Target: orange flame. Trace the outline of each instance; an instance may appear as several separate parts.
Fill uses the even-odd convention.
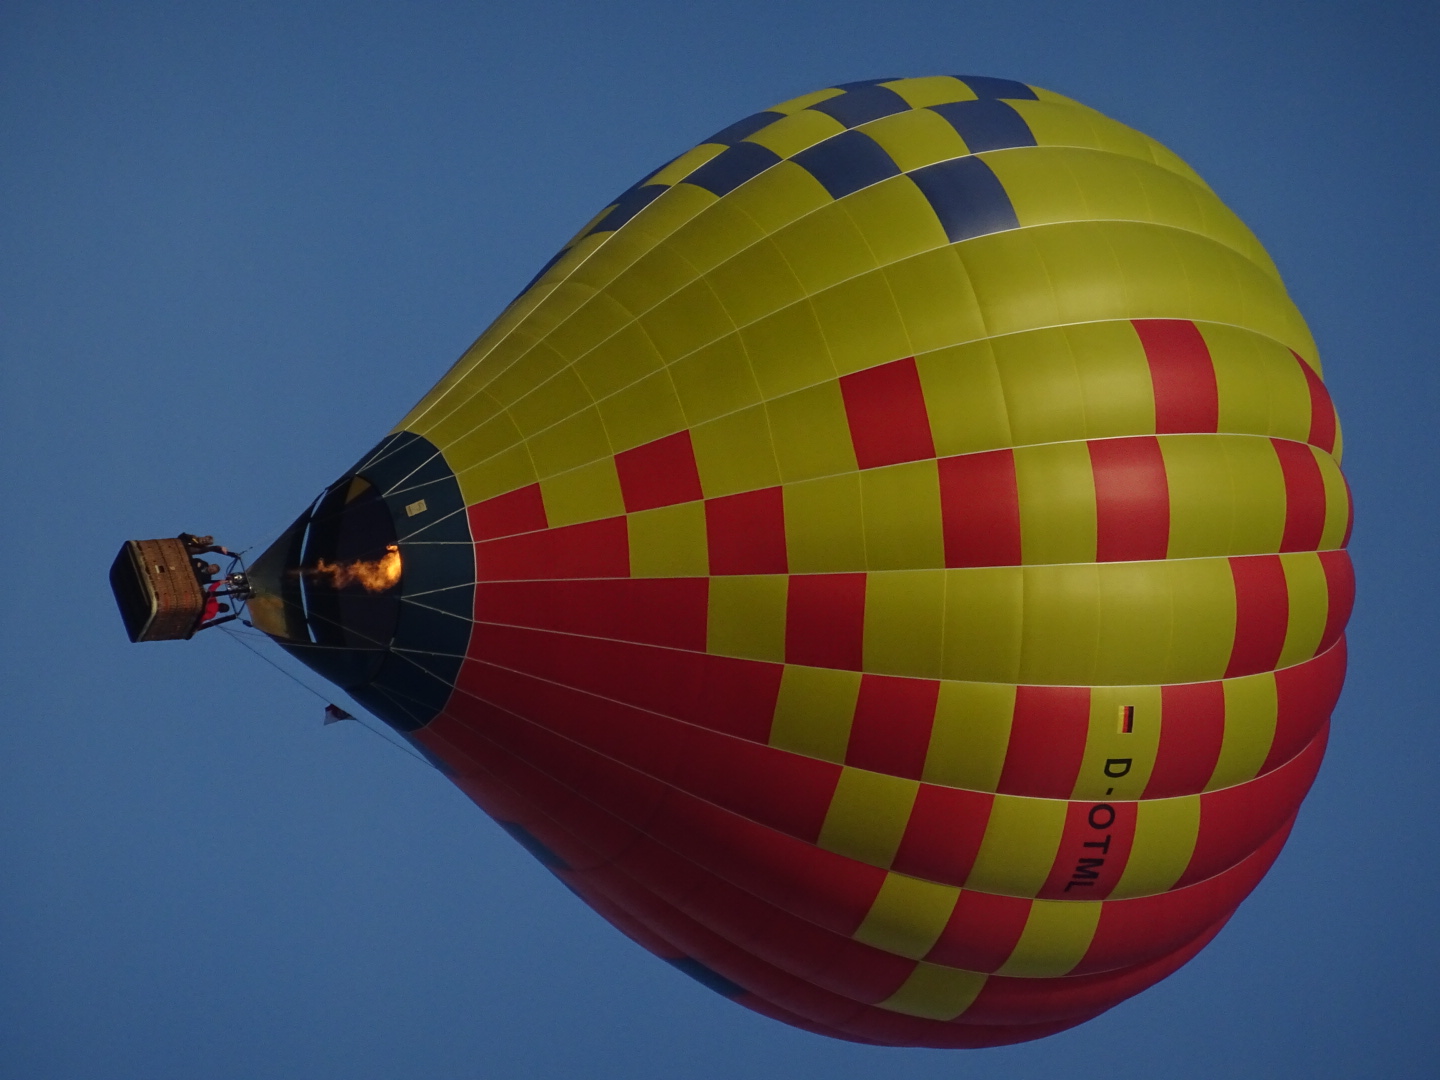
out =
[[[304,571],[308,576],[328,578],[332,587],[337,588],[352,585],[358,585],[370,592],[382,592],[394,586],[400,581],[402,565],[398,545],[387,545],[385,554],[380,559],[339,564],[333,564],[321,559],[315,567]]]

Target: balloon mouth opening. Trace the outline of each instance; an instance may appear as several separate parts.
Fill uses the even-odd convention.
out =
[[[399,730],[413,732],[433,720],[449,699],[473,629],[475,550],[460,486],[441,453],[425,438],[404,431],[390,434],[331,485],[246,569],[248,622],[313,671],[349,692],[357,703]]]
[[[349,476],[332,486],[256,561],[249,574],[255,594],[249,605],[253,625],[286,644],[348,650],[383,651],[389,648],[398,622],[404,573],[404,560],[391,513],[377,488],[363,477]]]

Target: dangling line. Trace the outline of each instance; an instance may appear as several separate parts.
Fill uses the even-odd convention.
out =
[[[328,696],[322,694],[244,640],[247,635],[231,631],[228,627],[220,627],[227,636],[237,641],[246,649],[310,693],[329,705],[333,703]],[[434,769],[432,763],[407,746],[396,743],[366,722],[362,717],[351,715],[365,730],[369,731],[389,746],[404,753],[425,765],[427,769]]]

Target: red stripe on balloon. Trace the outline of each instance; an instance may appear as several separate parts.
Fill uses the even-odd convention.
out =
[[[821,1023],[842,1025],[848,1037],[856,1038],[855,1023],[863,1001],[884,1000],[912,974],[914,962],[809,924],[771,906],[711,875],[694,881],[673,856],[646,842],[642,849],[647,857],[643,864],[626,858],[623,867],[601,867],[565,879],[588,882],[619,902],[630,915],[662,934],[669,948],[698,961],[755,994]],[[901,1033],[902,1039],[937,1045],[966,1044],[976,1028],[904,1016],[910,1026]],[[690,887],[678,894],[665,887],[677,872]],[[754,997],[735,999],[750,1006]]]
[[[1068,804],[1063,832],[1049,876],[1037,895],[1040,899],[1101,900],[1108,896],[1120,879],[1132,847],[1137,819],[1136,802],[1073,801]]]
[[[931,734],[939,687],[939,681],[868,674],[862,676],[845,759],[847,765],[895,776],[918,780],[922,775]]]
[[[1323,382],[1312,366],[1299,354],[1291,350],[1305,377],[1311,405],[1311,422],[1307,441],[1328,453],[1333,453],[1337,436],[1337,419],[1333,402]]]
[[[1170,523],[1170,508],[1167,475],[1158,440],[1152,436],[1092,441],[1088,443],[1096,494],[1097,562],[1164,559],[1167,553]]]
[[[1202,790],[1212,774],[1221,752],[1224,730],[1225,703],[1222,683],[1215,682],[1169,685],[1161,687],[1160,737],[1155,762],[1143,796],[1147,799],[1172,797],[1193,794]]]
[[[715,876],[690,872],[676,856],[646,843],[644,861],[626,859],[622,867],[599,869],[590,873],[603,879],[611,894],[623,897],[631,909],[681,947],[682,951],[737,982],[758,990],[779,991],[782,1001],[808,1009],[829,1011],[820,994],[844,994],[852,1012],[858,1000],[881,1000],[893,993],[912,971],[915,963],[808,923],[770,905]],[[691,887],[678,894],[666,886],[677,874]],[[805,990],[776,978],[782,970],[805,985]],[[735,942],[763,949],[764,961]]]
[[[700,651],[706,649],[709,578],[621,579],[479,582],[475,594],[475,620],[481,622],[491,622]]]
[[[1339,546],[1344,549],[1348,544],[1353,530],[1354,518],[1354,505],[1353,494],[1347,481],[1342,474],[1341,479],[1345,486],[1345,490],[1347,513],[1347,518],[1345,530]]]
[[[505,777],[528,762],[568,793],[566,797],[587,800],[634,826],[652,818],[669,789],[661,777],[670,771],[678,742],[662,722],[653,729],[659,734],[652,746],[641,749],[651,760],[625,762],[591,744],[604,741],[604,732],[583,742],[574,737],[580,730],[563,731],[564,717],[556,727],[549,724],[548,710],[566,703],[560,694],[543,701],[532,701],[525,677],[476,665],[472,671],[462,670],[460,679],[495,684],[494,700],[472,700],[466,704],[462,722],[446,734],[471,758],[483,759],[490,744],[501,749],[495,767]],[[572,705],[579,699],[575,691],[567,691]],[[614,720],[619,712],[609,712],[606,718]],[[517,697],[521,708],[509,707]],[[574,813],[584,816],[583,804]],[[583,821],[575,828],[589,828]]]
[[[679,718],[718,731],[761,742],[768,741],[783,672],[782,664],[713,656],[699,657],[701,669],[698,694],[676,702],[673,714]]]
[[[1324,754],[1328,732],[1326,723],[1301,753],[1282,766],[1243,784],[1202,794],[1200,798],[1199,830],[1189,864],[1174,887],[1180,888],[1223,872],[1249,855],[1293,817],[1314,780]]]
[[[1154,393],[1157,434],[1217,432],[1219,414],[1218,389],[1212,360],[1203,337],[1193,322],[1181,320],[1150,319],[1132,321],[1148,360]]]
[[[536,483],[472,505],[467,512],[472,537],[476,542],[512,535],[546,529],[548,525],[540,485]]]
[[[561,830],[609,814],[583,802],[549,778],[512,757],[502,765],[530,799],[560,812],[564,819],[549,823],[532,812],[522,815],[527,828],[585,870],[558,872],[570,884],[587,883],[586,897],[606,896],[643,926],[642,941],[668,955],[689,955],[754,992],[763,992],[815,1016],[853,1026],[856,1000],[883,1000],[913,971],[914,962],[837,935],[834,930],[817,925],[709,870],[641,834],[620,857],[607,861],[566,838]],[[929,959],[984,970],[1000,966],[1018,941],[1032,903],[1026,899],[962,893],[951,920]],[[917,1028],[903,1035],[911,1043],[927,1032],[936,1045],[950,1045],[952,1039],[989,1041],[974,1025],[917,1021]],[[872,883],[849,873],[838,879],[854,899],[863,900]],[[754,837],[753,826],[740,820],[735,838]],[[831,1016],[830,993],[843,995],[839,1016]],[[785,857],[784,838],[777,838],[774,854]],[[602,913],[613,915],[616,908],[601,904]],[[836,881],[833,862],[826,877]]]
[[[788,587],[785,657],[787,663],[840,669],[859,670],[863,667],[863,638],[866,577],[864,573],[797,575],[790,577]]]
[[[817,841],[843,768],[839,765],[697,728],[687,729],[671,781],[675,786],[746,817],[813,843]]]
[[[1355,593],[1355,581],[1353,565],[1346,551],[1340,550],[1319,552],[1318,556],[1326,580],[1328,601],[1326,621],[1319,647],[1322,651],[1341,638],[1353,608]]]
[[[608,862],[632,848],[640,837],[633,821],[644,821],[664,797],[665,785],[611,762],[514,717],[500,717],[498,729],[486,720],[484,738],[470,727],[448,734],[465,747],[467,771],[455,780],[467,794],[501,822],[517,823],[575,870]],[[567,773],[585,775],[593,793],[616,792],[620,800],[603,811],[563,779]],[[497,792],[508,794],[500,813],[493,804]],[[541,771],[532,764],[537,755],[552,771]],[[434,741],[426,739],[427,748],[437,753]],[[545,863],[545,852],[530,851]],[[506,732],[506,722],[517,732]],[[528,728],[528,736],[515,734]],[[562,749],[557,757],[552,747]]]
[[[786,573],[788,569],[782,488],[777,486],[708,500],[705,505],[710,574],[718,575]]]
[[[702,499],[703,494],[690,436],[688,429],[614,455],[615,464],[627,513]]]
[[[994,799],[992,794],[922,783],[918,791],[903,836],[892,865],[894,871],[931,881],[958,886],[963,885],[970,873],[984,837]]]
[[[695,949],[702,943],[687,920],[698,917],[708,925],[763,950],[767,958],[788,964],[813,984],[831,984],[851,994],[850,1009],[855,995],[887,997],[912,970],[913,962],[874,949],[807,922],[743,890],[612,817],[604,808],[581,798],[578,792],[509,753],[490,757],[537,809],[556,818],[549,822],[533,808],[520,816],[529,832],[580,870],[558,870],[567,882],[588,881],[648,927],[683,948],[665,951],[713,958],[715,953]],[[631,838],[616,857],[585,850],[583,845],[595,836],[592,821],[606,821],[605,835],[619,830]],[[592,757],[591,761],[598,770],[624,772],[623,767]],[[648,777],[633,777],[639,788],[658,788]],[[577,778],[582,788],[589,782],[583,774]],[[670,788],[668,796],[684,799]]]
[[[841,377],[839,381],[858,466],[864,469],[935,457],[934,444],[920,380],[914,359],[906,358]]]
[[[608,922],[655,956],[670,961],[681,959],[685,955],[684,951],[659,933],[656,926],[616,900],[608,891],[602,892],[605,880],[612,875],[619,876],[619,871],[602,867],[580,873],[571,873],[559,875],[569,888]],[[642,891],[640,886],[634,885],[637,892]]]
[[[859,927],[875,901],[887,871],[825,850],[735,815],[717,806],[673,791],[646,829],[654,839],[733,884],[804,919],[849,937]]]
[[[996,975],[989,978],[963,1016],[971,1023],[1001,1023],[1018,1019],[1027,1022],[1082,1020],[1107,1009],[1157,983],[1192,959],[1220,930],[1220,925],[1212,925],[1184,947],[1143,965],[1096,974],[1044,979]]]
[[[866,1004],[875,1004],[892,996],[914,972],[915,961],[851,939],[841,939],[830,963],[810,976],[812,982],[822,988]]]
[[[1032,901],[1027,899],[962,890],[944,929],[925,959],[930,962],[980,972],[993,972],[1000,968],[1013,952],[1022,934],[1033,905]],[[975,933],[975,927],[985,927],[984,935]]]
[[[754,952],[763,953],[764,962],[807,982],[808,998],[824,991],[847,995],[851,1011],[856,1000],[884,1000],[913,972],[914,962],[804,921],[761,900],[647,840],[641,840],[634,855],[627,854],[614,865],[590,872],[604,877],[650,925],[655,926],[687,952],[756,991],[776,989],[775,969],[768,975],[756,969]],[[725,939],[731,948],[747,947],[748,963],[741,964],[735,955],[726,956],[685,920],[696,919],[707,931]],[[643,894],[633,894],[624,882],[627,878],[644,888]],[[782,1000],[795,1001],[797,987],[784,988]]]
[[[531,811],[522,815],[526,828],[584,870],[557,869],[557,873],[601,913],[658,955],[676,958],[691,957],[753,992],[762,991],[819,1019],[844,1021],[855,1012],[855,999],[887,997],[908,975],[914,964],[800,920],[739,889],[628,828],[634,840],[618,860],[607,860],[589,852],[562,830],[578,825],[587,832],[589,821],[610,816],[592,805],[576,814],[574,793],[512,758],[502,763],[506,773],[534,800],[561,811],[564,821],[551,822]],[[739,947],[736,940],[763,951],[764,959]],[[849,996],[840,997],[822,987],[832,983]],[[778,962],[799,975],[788,975],[771,965]],[[489,789],[497,787],[496,777],[487,777]],[[494,800],[477,798],[489,810]],[[742,994],[742,1004],[755,999]]]
[[[1151,896],[1109,901],[1102,906],[1099,920],[1087,952],[1070,974],[1076,976],[1113,970],[1148,962],[1182,948],[1214,924],[1228,917],[1261,880],[1282,849],[1289,832],[1288,825],[1274,833],[1256,852],[1226,872],[1191,886]]]
[[[508,749],[537,764],[598,804],[616,811],[630,805],[636,824],[644,824],[653,810],[653,800],[636,805],[634,793],[646,788],[587,757],[595,754],[759,823],[811,843],[817,839],[841,772],[840,766],[698,728],[505,669],[478,666],[461,677],[484,697],[485,731],[504,742]],[[544,732],[567,741],[547,741]]]
[[[784,989],[782,998],[814,1015],[827,988],[842,994],[844,1029],[853,1033],[855,1000],[879,1000],[891,993],[913,969],[913,963],[853,941],[837,940],[819,927],[845,917],[833,910],[807,923],[803,914],[765,907],[776,898],[752,895],[722,874],[717,877],[642,835],[621,857],[604,866],[528,814],[526,822],[589,869],[576,872],[561,870],[559,876],[572,883],[589,882],[664,939],[658,948],[691,956],[752,991]],[[1031,905],[1029,900],[962,893],[948,927],[930,958],[938,962],[958,963],[945,957],[947,950],[967,958],[958,962],[973,970],[998,967],[1017,942]],[[916,1029],[904,1032],[902,1041],[968,1045],[992,1042],[993,1031],[962,1021],[953,1025],[918,1020]],[[822,867],[826,881],[813,883],[826,898],[834,897],[837,885],[858,902],[879,882],[859,876],[872,869],[845,860]],[[822,854],[810,846],[786,848],[784,836],[755,837],[753,823],[732,819],[735,840],[760,839],[780,869],[793,872],[804,857]],[[805,981],[788,983],[774,969],[764,978],[759,966],[774,960],[800,972]],[[718,935],[745,942],[744,956],[729,952]],[[953,948],[957,931],[961,940],[978,938],[979,949]],[[713,817],[713,809],[687,800],[676,807],[694,808]],[[698,918],[716,937],[686,924],[686,918]],[[772,890],[778,875],[760,879],[761,892]],[[534,772],[516,761],[509,772]],[[726,844],[706,848],[707,860]],[[537,786],[555,787],[536,775]],[[1010,1019],[1023,1019],[1023,1008]],[[754,966],[740,963],[747,955]],[[1001,918],[983,918],[995,911]]]
[[[940,459],[938,467],[946,567],[1018,565],[1021,561],[1021,536],[1018,493],[1013,451],[1007,449]]]
[[[854,933],[872,906],[884,877],[884,870],[833,854],[702,801],[674,793],[647,830],[659,842],[707,868],[720,877],[797,916],[848,937]]]
[[[674,713],[677,717],[714,730],[761,742],[768,741],[783,672],[782,664],[704,655],[701,659],[702,674],[699,680],[699,697],[677,703]]]
[[[731,885],[647,839],[643,839],[616,864],[591,872],[603,879],[608,892],[624,899],[631,911],[676,944],[685,953],[712,965],[718,951],[699,934],[696,919],[711,929],[743,941],[784,940],[784,957],[802,972],[822,965],[834,952],[838,936],[803,923]]]
[[[499,665],[719,731],[760,742],[768,740],[783,669],[781,664],[662,649],[651,646],[481,623],[471,637],[470,659]],[[468,669],[461,667],[462,687]],[[475,686],[475,692],[483,695],[483,686]]]
[[[1283,764],[1301,752],[1330,717],[1342,688],[1347,661],[1344,637],[1309,661],[1276,671],[1277,713],[1276,729],[1267,757],[1260,770],[1261,775]]]
[[[1090,691],[1089,687],[1019,686],[1017,690],[1010,736],[998,789],[1002,793],[1033,797],[1069,799],[1082,763],[1089,725]]]
[[[630,572],[627,520],[622,516],[476,543],[476,581],[610,577],[628,577]]]
[[[1278,555],[1230,557],[1236,602],[1236,626],[1233,648],[1224,677],[1230,678],[1274,670],[1283,648],[1288,627],[1288,591],[1281,561]]]
[[[1314,550],[1318,547],[1324,530],[1327,508],[1324,482],[1320,468],[1309,445],[1281,439],[1270,439],[1281,467],[1286,495],[1286,513],[1280,551],[1289,552]]]
[[[464,690],[479,701],[655,778],[667,781],[672,773],[685,727],[673,719],[517,671],[475,663],[463,665],[458,682]],[[486,725],[503,726],[495,716],[487,716]],[[573,752],[573,748],[555,747],[550,753]],[[550,770],[555,766],[544,758],[537,758]]]

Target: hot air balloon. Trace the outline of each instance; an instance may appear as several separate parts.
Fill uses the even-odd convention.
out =
[[[557,254],[401,423],[328,488],[246,572],[226,579],[256,627],[394,727],[562,881],[634,941],[738,1004],[815,1033],[884,1046],[978,1047],[1035,1039],[1086,1021],[1178,969],[1210,941],[1276,858],[1320,763],[1345,667],[1344,629],[1354,595],[1339,429],[1311,336],[1259,241],[1185,163],[1152,139],[1058,94],[1009,80],[966,76],[873,80],[833,86],[740,119],[616,197]],[[117,560],[116,591],[133,631],[162,610],[162,565],[137,548]],[[187,636],[204,617],[198,584],[178,622],[159,636]]]

